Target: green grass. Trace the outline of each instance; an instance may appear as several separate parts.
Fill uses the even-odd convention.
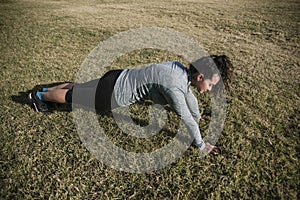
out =
[[[299,199],[299,118],[300,114],[299,45],[299,1],[273,1],[269,0],[250,2],[243,0],[223,1],[219,0],[207,1],[144,1],[140,0],[106,1],[26,1],[0,0],[0,46],[1,50],[0,63],[0,142],[0,199],[203,199]],[[113,170],[93,157],[81,142],[72,119],[72,112],[58,112],[48,115],[34,112],[26,102],[26,97],[20,93],[30,90],[37,85],[63,81],[74,81],[81,64],[90,51],[100,42],[119,32],[135,28],[151,26],[173,28],[188,35],[197,41],[211,54],[226,54],[231,58],[236,70],[232,90],[228,94],[228,108],[224,129],[218,142],[224,151],[223,156],[199,158],[196,150],[190,147],[178,161],[163,169],[146,174],[134,174]],[[116,127],[109,116],[101,117],[98,123],[103,123],[113,141],[126,149],[136,152],[154,149],[168,143],[171,136],[176,130],[177,119],[174,113],[169,113],[167,126],[163,132],[146,142],[146,150],[143,146],[145,142],[122,133]],[[146,49],[123,56],[114,62],[111,68],[125,68],[138,66],[143,64],[181,58],[168,52]],[[146,114],[147,105],[135,105],[131,107],[132,115],[138,121],[147,123],[148,118]],[[209,116],[210,112],[208,95],[198,95],[202,113]],[[200,124],[204,135],[210,118]]]

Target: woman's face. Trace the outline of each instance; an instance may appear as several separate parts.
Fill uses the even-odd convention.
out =
[[[214,76],[210,79],[203,79],[203,75],[202,74],[198,74],[200,75],[196,75],[201,77],[197,77],[197,80],[195,84],[194,84],[197,89],[200,93],[203,93],[207,91],[211,91],[212,87],[217,84],[220,80],[220,76],[218,74],[212,75]]]

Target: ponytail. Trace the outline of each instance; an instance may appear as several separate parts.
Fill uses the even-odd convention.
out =
[[[230,60],[226,55],[222,55],[218,56],[214,55],[212,56],[211,56],[215,63],[217,67],[225,85],[225,86],[230,87],[230,84],[232,80],[233,72],[234,69]]]

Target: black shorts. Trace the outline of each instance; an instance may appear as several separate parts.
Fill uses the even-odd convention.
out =
[[[112,70],[107,72],[104,76],[99,79],[97,79],[84,83],[74,84],[74,88],[68,91],[65,98],[66,102],[75,104],[79,105],[78,107],[82,106],[90,108],[95,108],[97,112],[106,112],[118,107],[115,98],[113,94],[114,88],[115,83],[120,74],[124,70]]]

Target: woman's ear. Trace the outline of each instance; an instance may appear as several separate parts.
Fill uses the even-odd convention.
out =
[[[196,80],[198,81],[202,81],[204,77],[203,74],[199,73],[196,75]]]

